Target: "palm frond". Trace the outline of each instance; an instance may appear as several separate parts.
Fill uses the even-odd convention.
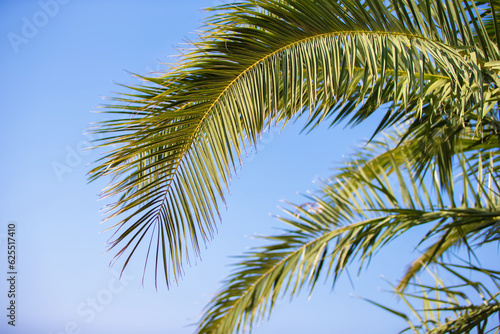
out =
[[[162,271],[168,285],[182,275],[182,266],[189,258],[191,250],[198,255],[200,242],[207,243],[213,236],[225,193],[236,165],[242,162],[247,145],[255,145],[265,127],[307,114],[310,127],[333,115],[333,124],[347,117],[354,123],[364,120],[383,106],[387,108],[384,120],[376,131],[403,120],[422,118],[428,108],[464,124],[473,112],[478,125],[493,110],[496,102],[484,98],[499,83],[498,70],[491,61],[499,60],[497,47],[488,39],[479,36],[467,20],[472,17],[481,22],[480,12],[465,12],[470,9],[458,0],[447,1],[446,5],[436,0],[419,3],[407,0],[392,0],[390,9],[381,1],[308,1],[294,0],[272,1],[257,0],[223,6],[210,18],[200,38],[172,69],[162,77],[143,77],[145,84],[131,88],[131,92],[118,97],[109,112],[120,115],[117,119],[101,122],[94,132],[107,134],[96,147],[111,149],[90,172],[90,180],[112,176],[112,183],[104,190],[103,197],[119,197],[109,208],[109,218],[119,218],[110,249],[122,245],[116,257],[125,256],[124,269],[139,245],[147,240],[155,257],[155,272]],[[450,13],[455,20],[447,20]]]
[[[424,333],[440,334],[449,333],[470,333],[475,329],[479,333],[498,333],[500,329],[496,318],[500,313],[499,293],[490,290],[500,288],[500,279],[499,272],[469,265],[446,264],[439,261],[436,265],[436,272],[430,272],[434,285],[421,282],[412,284],[412,288],[417,291],[404,293],[393,287],[396,294],[412,313],[408,315],[400,310],[396,310],[372,301],[367,300],[371,303],[401,317],[408,322],[409,327],[399,333],[412,331],[417,334]],[[447,281],[454,280],[455,284],[446,284],[439,274],[449,274]],[[474,275],[475,279],[467,278]],[[493,321],[488,323],[489,319]]]
[[[227,288],[215,297],[207,309],[207,313],[201,323],[199,329],[199,333],[230,333],[251,328],[254,322],[271,312],[278,297],[288,291],[293,295],[298,292],[309,280],[312,285],[317,278],[325,262],[325,257],[329,252],[327,244],[338,232],[329,230],[329,226],[319,221],[304,221],[295,224],[296,229],[284,235],[268,238],[274,242],[272,245],[256,249],[244,256],[245,260],[236,266],[234,274],[224,282]]]
[[[417,249],[426,246],[426,250],[409,268],[399,284],[401,291],[425,267],[438,260],[451,249],[462,247],[469,249],[499,237],[500,199],[499,184],[492,181],[496,174],[489,170],[482,170],[480,177],[468,175],[466,162],[473,162],[466,150],[455,157],[459,162],[459,173],[450,175],[458,183],[442,193],[436,163],[431,163],[429,167],[433,172],[423,178],[412,172],[411,145],[395,147],[382,141],[372,141],[369,146],[372,153],[368,154],[366,149],[356,156],[323,186],[319,195],[308,198],[309,206],[295,205],[287,212],[291,218],[281,220],[294,228],[280,235],[267,238],[271,244],[248,253],[236,267],[235,271],[224,283],[224,287],[208,306],[199,329],[200,333],[228,333],[243,330],[270,313],[278,297],[287,294],[293,297],[305,286],[312,290],[322,272],[336,280],[349,265],[357,264],[360,269],[368,264],[371,257],[396,238],[400,238],[418,226],[425,227],[428,232],[423,236]],[[464,143],[472,139],[463,137]],[[395,140],[399,137],[389,137]]]

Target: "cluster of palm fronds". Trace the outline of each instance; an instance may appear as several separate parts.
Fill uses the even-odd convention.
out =
[[[117,98],[110,111],[121,117],[100,124],[95,131],[107,134],[99,146],[112,148],[90,173],[92,179],[110,175],[113,179],[104,196],[121,196],[111,207],[109,217],[120,217],[111,247],[122,246],[116,256],[125,255],[125,268],[141,242],[148,244],[148,257],[154,257],[155,276],[164,275],[167,285],[182,275],[182,266],[193,252],[199,254],[199,243],[208,241],[213,235],[225,191],[248,146],[255,145],[264,128],[306,116],[309,130],[324,121],[334,125],[344,120],[356,125],[377,112],[384,116],[373,134],[392,128],[381,141],[371,141],[329,179],[318,194],[307,200],[314,203],[309,211],[299,204],[290,210],[291,218],[281,219],[292,227],[281,235],[269,237],[270,245],[250,251],[210,304],[199,328],[200,332],[227,333],[246,328],[271,310],[277,298],[286,293],[293,295],[306,285],[312,290],[322,272],[335,281],[349,264],[364,265],[380,248],[418,226],[428,230],[421,243],[422,255],[413,262],[398,286],[400,296],[428,264],[436,263],[452,249],[472,250],[486,243],[499,242],[500,213],[499,170],[500,127],[498,102],[500,89],[499,4],[496,0],[485,1],[437,0],[416,1],[412,0],[256,0],[220,6],[206,24],[205,30],[177,65],[162,77],[144,77],[146,83]],[[486,320],[499,311],[495,292],[478,307],[435,299],[435,309],[425,306],[424,314],[454,309],[455,313],[448,321],[421,319],[420,325],[411,325],[414,330],[466,333],[472,327],[482,331]],[[441,282],[436,289],[452,299],[461,293]],[[457,272],[476,270],[471,261]],[[423,285],[423,301],[429,301],[427,287]],[[494,282],[498,273],[488,271]],[[464,285],[478,286],[472,280]]]

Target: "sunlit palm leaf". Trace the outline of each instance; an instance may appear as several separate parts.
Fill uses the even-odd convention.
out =
[[[463,168],[452,169],[451,179],[456,181],[456,186],[450,186],[442,194],[437,163],[430,163],[429,167],[432,172],[423,178],[416,177],[411,171],[414,161],[411,157],[411,145],[395,147],[374,140],[370,145],[372,154],[367,154],[367,150],[362,150],[363,154],[356,157],[323,187],[321,195],[310,198],[309,210],[304,206],[294,206],[294,210],[288,212],[292,218],[282,220],[294,228],[281,235],[269,237],[270,245],[250,252],[225,282],[222,290],[210,303],[198,330],[202,333],[229,333],[245,329],[271,311],[277,298],[285,294],[293,296],[306,285],[312,290],[322,272],[333,277],[333,282],[351,264],[359,263],[360,269],[368,264],[370,257],[395,238],[401,237],[418,226],[426,227],[428,231],[420,242],[428,248],[410,268],[400,283],[400,290],[425,266],[437,260],[452,247],[471,247],[499,237],[500,199],[500,190],[495,169],[481,170],[480,175],[467,175],[466,162],[473,163],[473,159],[464,157],[469,146],[458,145],[466,150],[455,157]],[[473,142],[471,137],[463,137],[461,143]]]
[[[121,196],[109,209],[109,218],[120,217],[110,248],[122,245],[116,256],[126,254],[125,267],[141,242],[148,242],[168,284],[182,275],[182,264],[187,260],[191,247],[198,255],[200,242],[207,242],[213,236],[220,205],[236,164],[241,162],[247,145],[254,145],[265,127],[306,113],[311,127],[330,116],[335,124],[347,116],[354,123],[364,120],[384,105],[387,113],[377,131],[404,119],[432,119],[432,114],[439,114],[459,124],[465,124],[473,113],[479,126],[496,103],[484,97],[499,81],[493,60],[499,59],[497,46],[487,38],[486,28],[473,29],[466,18],[477,15],[459,1],[448,1],[445,7],[440,1],[427,1],[426,5],[404,0],[394,0],[390,11],[382,1],[265,1],[259,0],[223,6],[210,20],[200,39],[172,70],[160,78],[147,78],[144,86],[131,87],[132,92],[116,99],[118,104],[109,106],[112,112],[122,114],[121,118],[101,123],[95,131],[107,135],[98,146],[112,148],[89,174],[91,180],[105,176],[114,176],[114,181],[104,192],[104,196]]]

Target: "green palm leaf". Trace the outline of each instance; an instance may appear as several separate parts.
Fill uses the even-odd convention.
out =
[[[117,98],[117,103],[109,106],[110,112],[119,114],[120,118],[101,123],[94,132],[107,134],[97,147],[110,147],[109,151],[90,172],[90,180],[111,175],[113,181],[104,191],[104,196],[121,196],[109,209],[109,218],[119,217],[111,247],[122,246],[116,256],[125,255],[124,269],[140,243],[149,239],[149,249],[155,257],[155,268],[164,274],[167,284],[182,275],[182,264],[189,260],[191,249],[198,255],[200,242],[206,243],[213,237],[221,203],[236,165],[241,163],[247,146],[255,145],[265,127],[307,114],[310,128],[329,117],[336,123],[347,117],[354,123],[360,122],[385,106],[385,116],[377,131],[407,119],[432,120],[432,115],[439,114],[457,124],[466,124],[473,114],[479,135],[483,121],[494,109],[495,102],[489,98],[500,81],[495,61],[499,59],[497,46],[489,39],[483,26],[472,27],[467,20],[473,16],[480,22],[480,14],[459,1],[416,3],[412,1],[394,0],[389,8],[379,1],[268,1],[259,0],[222,6],[209,21],[200,39],[171,71],[159,78],[142,78],[147,82],[142,86],[130,87],[132,91]]]
[[[392,309],[370,300],[367,301],[392,313],[408,321],[409,327],[399,333],[412,331],[417,334],[422,333],[442,334],[447,333],[470,333],[474,329],[479,333],[498,333],[500,329],[498,323],[494,317],[500,313],[499,293],[490,290],[500,288],[499,272],[469,265],[446,264],[438,262],[436,266],[442,274],[447,273],[457,283],[453,285],[446,284],[438,274],[438,270],[430,272],[434,285],[427,284],[420,282],[411,285],[417,292],[403,293],[394,288],[397,295],[405,304],[410,311],[411,315]],[[477,280],[467,278],[473,275]],[[488,320],[493,320],[491,325]]]
[[[436,261],[452,248],[465,247],[469,249],[499,237],[500,191],[495,169],[481,170],[479,175],[468,175],[466,164],[474,161],[462,152],[455,157],[460,163],[462,173],[450,175],[456,182],[456,187],[451,186],[442,194],[440,190],[438,164],[434,162],[428,166],[432,172],[424,178],[410,171],[415,161],[410,157],[412,143],[393,148],[382,141],[374,141],[369,145],[373,154],[358,154],[324,185],[320,195],[307,199],[313,203],[308,211],[305,206],[296,205],[288,212],[291,218],[280,219],[294,228],[281,235],[268,237],[269,246],[258,248],[247,254],[236,267],[235,271],[224,283],[224,287],[208,306],[199,328],[200,333],[224,333],[239,332],[271,312],[278,297],[288,293],[292,297],[307,285],[312,291],[321,273],[332,275],[334,282],[350,264],[359,263],[360,270],[378,250],[418,226],[426,227],[428,231],[419,243],[428,249],[409,267],[398,288],[403,289],[424,267]],[[472,137],[463,137],[463,143],[470,142]],[[470,146],[458,145],[466,150]]]

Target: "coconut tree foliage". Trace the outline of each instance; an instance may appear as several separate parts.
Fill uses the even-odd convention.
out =
[[[102,195],[118,198],[109,208],[109,218],[119,219],[110,248],[117,249],[115,258],[124,257],[124,269],[142,243],[148,247],[146,264],[151,256],[157,277],[162,275],[168,285],[183,275],[183,265],[213,236],[228,185],[247,149],[255,145],[264,129],[304,117],[309,131],[321,123],[335,125],[342,121],[355,125],[375,114],[382,116],[371,141],[325,182],[318,194],[308,199],[312,206],[292,205],[289,218],[281,219],[291,227],[281,235],[269,237],[270,245],[250,252],[226,281],[220,293],[211,302],[200,324],[199,332],[228,333],[246,328],[272,310],[276,298],[284,294],[294,295],[306,286],[311,290],[322,273],[335,282],[349,264],[366,265],[370,257],[395,238],[403,237],[417,225],[428,230],[421,243],[422,253],[410,266],[396,289],[402,294],[422,271],[452,249],[464,248],[472,252],[475,246],[498,241],[499,193],[498,182],[500,130],[498,102],[500,83],[499,23],[500,6],[497,0],[388,0],[253,0],[216,7],[196,42],[167,73],[159,77],[142,77],[144,83],[117,97],[107,112],[117,116],[98,125],[94,131],[105,135],[98,146],[109,150],[90,172],[90,180],[111,176],[112,180]],[[476,311],[463,308],[452,321],[462,321]],[[490,314],[498,313],[495,295],[484,306]]]

